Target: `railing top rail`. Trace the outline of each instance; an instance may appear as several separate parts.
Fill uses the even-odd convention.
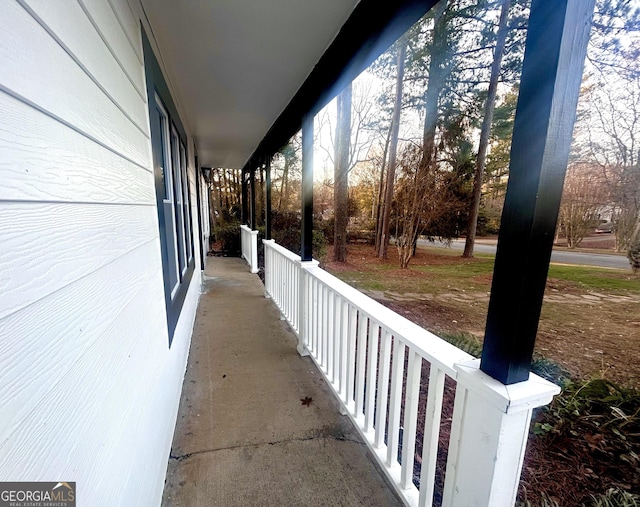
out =
[[[473,359],[471,355],[461,350],[383,305],[319,267],[305,266],[305,271],[342,296],[392,334],[400,339],[425,359],[439,368],[452,378],[456,378],[457,374],[454,364]]]
[[[241,224],[240,226],[241,230],[243,230],[247,232],[251,232],[251,228],[248,226],[244,224]]]
[[[263,240],[263,245],[264,243],[265,248],[270,248],[274,250],[291,260],[296,261],[300,261],[301,257],[285,248],[272,240]]]

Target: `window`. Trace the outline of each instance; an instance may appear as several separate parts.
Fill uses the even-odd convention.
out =
[[[162,196],[162,207],[164,211],[164,224],[160,224],[165,230],[165,234],[170,238],[175,238],[177,228],[173,210],[175,206],[174,199],[175,193],[172,188],[174,179],[173,175],[171,157],[171,148],[169,142],[169,120],[165,109],[162,104],[158,95],[156,93],[155,98],[156,113],[158,116],[158,157],[157,164],[154,159],[154,166],[158,166],[156,170],[162,178],[161,188]],[[172,299],[174,298],[179,288],[180,282],[178,267],[177,249],[174,249],[168,261],[165,274]]]
[[[153,160],[164,283],[168,331],[170,345],[195,266],[190,199],[190,193],[187,163],[186,134],[173,101],[145,34],[143,38]]]
[[[183,200],[184,196],[183,189],[183,178],[180,157],[178,136],[174,126],[171,136],[172,170],[172,176],[174,184],[174,189],[175,201],[173,209],[174,217],[177,227],[176,243],[175,248],[177,253],[180,276],[183,276],[186,269],[186,251],[185,222]]]
[[[185,218],[185,226],[190,232],[192,229],[192,223],[191,216],[189,178],[188,180],[186,150],[185,146],[181,142],[180,149],[180,164],[182,172],[183,192],[184,192],[183,199],[183,209],[184,207],[183,215]],[[193,246],[192,241],[186,241],[186,255],[188,262],[191,262],[193,258]],[[196,173],[198,169],[196,166]]]

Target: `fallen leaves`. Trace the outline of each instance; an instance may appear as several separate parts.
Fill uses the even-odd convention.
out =
[[[305,396],[304,398],[300,399],[302,405],[307,407],[310,406],[313,400],[311,397]]]

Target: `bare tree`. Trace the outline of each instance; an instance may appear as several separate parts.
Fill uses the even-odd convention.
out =
[[[632,244],[635,232],[640,226],[640,9],[635,1],[625,0],[598,0],[596,8],[588,53],[587,68],[581,98],[574,147],[574,156],[579,160],[595,163],[600,166],[601,176],[609,196],[608,206],[612,209],[617,252],[627,250]]]
[[[597,84],[590,88],[583,108],[582,121],[587,122],[589,158],[598,164],[614,211],[613,221],[615,225],[616,251],[624,251],[628,249],[640,220],[640,76],[625,80],[623,75],[615,74],[608,77],[600,76]]]
[[[421,166],[424,155],[422,148],[414,145],[409,145],[400,154],[398,165],[401,175],[396,185],[395,212],[396,244],[399,256],[401,268],[407,268],[413,255],[416,242],[420,234],[427,230],[437,229],[439,223],[461,211],[465,205],[464,200],[460,200],[455,192],[457,181],[459,174],[436,163],[425,166]]]
[[[376,104],[372,99],[371,82],[366,78],[358,78],[351,83],[351,113],[350,126],[351,136],[348,148],[348,171],[350,172],[357,164],[367,160],[371,148],[380,136],[377,128],[372,125],[372,118],[376,116]],[[313,140],[317,146],[325,152],[326,159],[332,165],[336,165],[336,148],[338,140],[334,137],[338,127],[333,127],[333,122],[338,119],[333,115],[332,102],[317,114],[317,121],[316,136]]]
[[[593,231],[598,222],[599,213],[606,204],[607,198],[603,182],[597,167],[584,164],[577,164],[569,167],[567,171],[559,214],[559,220],[560,228],[564,231],[569,249],[577,247],[588,234]]]

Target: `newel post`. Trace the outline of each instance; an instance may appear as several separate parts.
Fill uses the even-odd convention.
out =
[[[310,333],[309,317],[311,312],[312,299],[311,290],[310,278],[307,273],[308,269],[319,266],[319,262],[316,260],[305,261],[299,260],[297,264],[299,270],[299,274],[298,329],[298,340],[297,351],[302,356],[310,355],[306,345],[309,343]]]
[[[272,283],[273,273],[272,250],[272,246],[276,241],[272,239],[263,239],[264,251],[264,265],[265,287],[265,298],[271,299],[272,291],[273,290]]]
[[[443,507],[494,506],[513,506],[516,498],[533,409],[547,404],[561,391],[559,387],[534,374],[526,381],[510,385],[504,385],[479,369],[479,360],[456,364],[457,384],[443,497]]]
[[[250,262],[251,273],[255,274],[259,272],[257,251],[258,245],[258,230],[250,230],[250,258],[249,262]]]

